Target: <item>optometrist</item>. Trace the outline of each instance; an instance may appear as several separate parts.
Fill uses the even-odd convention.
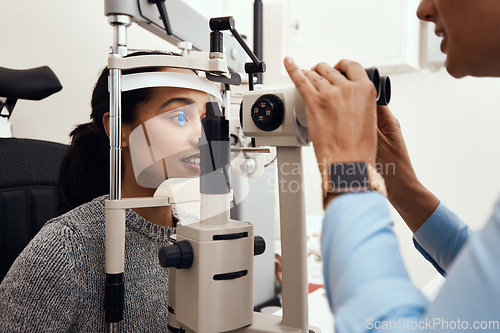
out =
[[[329,302],[335,317],[335,332],[416,331],[500,331],[500,227],[500,200],[495,204],[494,212],[483,230],[473,233],[465,223],[419,182],[412,166],[399,124],[388,108],[375,105],[375,90],[362,67],[353,61],[343,60],[333,68],[323,63],[305,71],[299,69],[291,58],[285,58],[285,67],[306,103],[309,130],[324,182],[326,212],[323,223],[322,242],[325,281]],[[422,20],[435,23],[437,35],[443,38],[441,49],[447,55],[446,68],[453,77],[476,76],[500,77],[500,2],[496,0],[422,0],[416,15]],[[377,191],[383,192],[385,186],[387,197],[414,233],[414,243],[423,256],[447,279],[435,301],[430,304],[411,282],[402,261],[385,197]],[[394,163],[396,172],[381,179],[373,167],[375,163]],[[347,73],[346,79],[339,71]]]

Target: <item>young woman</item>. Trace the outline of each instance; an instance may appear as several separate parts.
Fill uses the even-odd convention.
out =
[[[328,164],[365,163],[392,163],[397,167],[394,174],[384,175],[389,201],[398,211],[414,234],[416,248],[448,279],[436,298],[430,305],[418,289],[411,283],[398,250],[397,240],[392,229],[392,222],[384,197],[373,191],[362,193],[329,193],[324,200],[327,206],[322,231],[322,246],[325,280],[329,301],[335,316],[336,332],[407,332],[414,331],[437,332],[500,332],[500,202],[496,203],[493,214],[482,231],[475,233],[420,183],[412,167],[399,124],[387,107],[375,107],[375,90],[362,67],[355,62],[343,60],[333,68],[323,63],[308,71],[301,71],[289,57],[284,63],[290,75],[306,102],[309,130],[322,173],[326,174]],[[496,0],[422,0],[417,15],[422,20],[435,23],[437,35],[443,38],[441,49],[447,56],[446,67],[451,75],[458,78],[468,75],[500,77],[500,2]],[[339,71],[347,73],[347,79]]]
[[[60,197],[61,209],[69,212],[48,222],[18,257],[0,286],[0,332],[104,332],[106,328],[104,313],[104,284],[105,278],[104,261],[104,202],[109,192],[109,112],[108,69],[101,73],[93,92],[91,122],[78,126],[71,134],[72,140],[62,164],[60,179]],[[133,166],[134,155],[131,151],[131,133],[138,128],[146,128],[158,117],[161,121],[152,123],[163,132],[161,147],[165,165],[163,177],[194,177],[199,175],[199,167],[196,163],[197,144],[201,131],[200,119],[204,117],[208,93],[194,90],[169,87],[155,87],[129,91],[122,93],[122,197],[151,197],[156,189],[141,186],[137,181]],[[168,317],[167,302],[167,270],[158,264],[158,250],[167,243],[168,238],[174,231],[178,220],[195,220],[195,217],[172,206],[168,207],[134,209],[126,211],[125,306],[123,332],[167,332]],[[150,68],[138,70],[134,72],[176,72],[195,76],[194,71],[172,68]],[[133,71],[123,71],[129,74]]]

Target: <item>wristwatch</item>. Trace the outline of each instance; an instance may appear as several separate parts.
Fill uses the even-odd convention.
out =
[[[325,206],[329,194],[357,193],[361,192],[376,191],[381,193],[387,197],[387,193],[384,180],[383,178],[372,165],[364,162],[350,162],[348,163],[337,163],[329,164],[324,170],[322,175],[323,181],[323,202]]]

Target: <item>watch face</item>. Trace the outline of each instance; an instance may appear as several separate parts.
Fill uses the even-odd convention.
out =
[[[366,163],[362,162],[353,162],[349,163],[338,163],[330,165],[330,183],[328,187],[330,192],[344,193],[345,192],[359,192],[366,191],[371,189],[370,180],[368,174],[368,167]]]

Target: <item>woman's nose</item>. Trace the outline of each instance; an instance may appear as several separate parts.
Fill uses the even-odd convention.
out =
[[[193,146],[197,146],[198,144],[199,138],[201,137],[201,133],[202,129],[201,120],[200,122],[199,120],[195,122],[194,126],[192,126],[192,131],[191,129],[190,137],[191,145]]]
[[[420,20],[430,22],[435,22],[435,20],[437,16],[437,10],[435,5],[434,0],[422,0],[417,10],[417,16]]]

